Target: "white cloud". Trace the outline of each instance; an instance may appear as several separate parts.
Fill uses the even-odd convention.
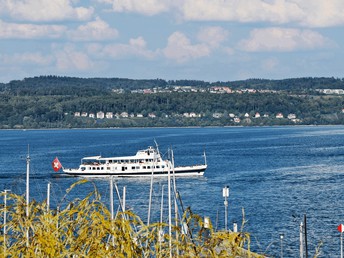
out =
[[[46,21],[69,20],[87,20],[91,18],[94,11],[93,7],[74,7],[73,4],[76,1],[70,0],[0,0],[0,13],[3,13],[13,18],[18,20],[33,21]]]
[[[239,48],[245,51],[251,52],[270,51],[281,51],[279,52],[298,50],[302,49],[305,50],[310,50],[318,48],[328,47],[332,45],[329,39],[325,38],[319,33],[314,31],[308,30],[291,29],[281,28],[275,28],[257,29],[253,30],[250,34],[250,38],[239,42],[238,47]]]
[[[262,22],[282,24],[294,23],[309,27],[323,27],[334,26],[344,24],[344,0],[314,0],[310,1],[306,0],[248,0],[244,1],[240,0],[174,0],[176,1],[166,0],[162,1],[158,0],[97,0],[112,5],[112,10],[116,12],[133,12],[145,15],[154,15],[166,12],[173,13],[177,16],[185,20],[202,21],[222,21],[245,22]]]
[[[56,68],[61,71],[68,71],[72,70],[85,71],[90,69],[94,67],[94,65],[92,61],[86,53],[82,51],[78,50],[72,45],[67,45],[60,49],[54,49],[54,54],[56,62]]]
[[[205,44],[196,44],[192,45],[190,41],[183,33],[179,32],[174,32],[168,39],[168,43],[166,48],[164,49],[163,50],[163,54],[169,59],[175,60],[176,61],[180,63],[188,61],[188,60],[202,57],[207,56],[211,53],[210,48]]]
[[[199,41],[200,41],[214,48],[219,47],[221,43],[227,39],[229,32],[220,27],[206,27],[202,29],[199,31],[198,36]]]
[[[109,44],[105,45],[97,44],[89,44],[87,48],[89,53],[98,58],[107,58],[116,59],[132,57],[132,56],[141,57],[148,59],[151,59],[155,57],[156,53],[147,49],[146,42],[143,37],[137,37],[139,38],[130,39],[128,44]]]
[[[263,22],[283,24],[292,23],[310,27],[326,27],[344,24],[344,1],[340,0],[314,0],[310,1],[304,0],[248,0],[244,1],[236,0],[185,0],[179,9],[184,20],[215,21],[253,22]]]
[[[18,53],[11,55],[3,55],[1,58],[1,63],[7,65],[13,65],[20,66],[29,64],[30,65],[36,65],[45,66],[51,64],[53,60],[52,56],[46,56],[41,53],[37,52],[29,53],[31,52],[27,52],[25,53]]]
[[[116,12],[133,12],[151,16],[152,15],[159,14],[159,13],[168,11],[173,1],[167,0],[99,0],[99,2],[104,2],[112,5],[112,10]]]
[[[61,37],[67,29],[65,26],[57,25],[43,25],[29,24],[11,23],[7,23],[0,20],[0,38],[5,39],[31,39],[48,38],[52,38],[52,39]]]
[[[264,59],[261,64],[263,69],[267,71],[271,71],[277,68],[279,64],[279,63],[278,59],[274,58],[266,58],[268,59]]]
[[[265,0],[249,0],[245,1],[235,0],[186,0],[181,7],[180,10],[185,20],[208,20],[227,21],[250,22],[254,22],[261,21],[282,23],[297,19],[303,13],[295,1],[281,0],[263,1]]]
[[[116,29],[112,28],[104,21],[98,17],[93,21],[88,22],[84,25],[80,25],[75,31],[70,31],[68,34],[70,39],[74,40],[75,41],[96,41],[109,40],[117,38],[119,33]]]
[[[299,0],[299,4],[304,13],[304,14],[300,22],[302,25],[312,27],[327,27],[339,25],[344,25],[344,1],[340,0],[329,0],[325,1],[321,0],[303,1]]]

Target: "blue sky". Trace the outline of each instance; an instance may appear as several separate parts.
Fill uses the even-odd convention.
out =
[[[278,79],[301,77],[334,77],[343,78],[344,56],[343,50],[344,42],[344,0],[181,0],[0,0],[0,83],[32,76],[51,75],[86,77],[114,77],[138,79],[192,79],[210,81],[229,81],[253,78]]]

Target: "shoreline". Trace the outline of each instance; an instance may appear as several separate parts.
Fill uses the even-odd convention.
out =
[[[127,130],[136,129],[186,129],[209,128],[265,128],[272,127],[270,128],[277,127],[344,127],[344,125],[340,124],[335,124],[331,125],[327,124],[321,125],[323,124],[319,124],[317,125],[264,125],[260,126],[256,125],[248,126],[241,125],[235,126],[231,125],[221,126],[180,126],[173,127],[169,126],[163,127],[93,127],[95,128],[91,127],[84,128],[80,127],[70,128],[26,128],[19,129],[19,128],[4,129],[0,129],[0,131],[32,131],[47,130],[45,131],[54,130],[119,130],[123,129]]]

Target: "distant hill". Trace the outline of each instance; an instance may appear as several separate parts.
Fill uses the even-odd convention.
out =
[[[344,124],[344,79],[328,78],[298,78],[278,80],[254,79],[229,82],[208,82],[197,80],[171,80],[167,81],[162,79],[139,80],[120,78],[82,78],[51,76],[41,76],[0,84],[0,129],[23,128],[73,128],[96,127],[141,127],[164,126],[233,126],[290,125],[301,124],[305,125],[324,124]]]
[[[208,82],[197,80],[171,80],[167,81],[162,79],[138,80],[123,78],[81,78],[71,77],[49,76],[38,76],[40,77],[27,78],[20,80],[15,80],[8,83],[0,84],[0,91],[7,91],[21,95],[77,95],[85,96],[106,94],[109,90],[114,89],[134,90],[135,89],[146,89],[158,87],[179,86],[208,87],[219,86],[226,86],[235,89],[243,89],[245,88],[267,90],[304,91],[318,89],[344,89],[344,79],[336,78],[311,78],[294,78],[279,80],[257,79],[251,79],[238,81],[216,82]]]

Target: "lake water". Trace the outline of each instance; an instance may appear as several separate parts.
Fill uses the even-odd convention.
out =
[[[154,144],[154,139],[158,142],[161,153],[166,154],[169,147],[173,147],[176,165],[198,164],[203,162],[203,150],[207,153],[208,169],[203,177],[177,179],[177,187],[181,194],[185,207],[190,206],[194,213],[211,218],[213,225],[220,229],[224,228],[224,206],[221,188],[228,185],[230,189],[229,206],[229,226],[235,221],[241,226],[243,207],[246,219],[245,230],[251,233],[252,249],[276,257],[280,256],[280,234],[284,233],[283,248],[284,257],[299,257],[299,224],[307,213],[307,223],[309,255],[313,256],[318,245],[322,243],[320,257],[340,257],[340,235],[336,227],[344,221],[344,126],[318,126],[316,127],[282,127],[176,128],[85,130],[0,130],[0,191],[8,189],[18,194],[25,194],[26,160],[29,145],[31,161],[30,197],[42,202],[46,197],[47,182],[51,182],[51,205],[56,207],[63,197],[66,190],[78,178],[60,177],[51,169],[51,162],[57,156],[64,167],[78,167],[81,157],[97,155],[111,156],[134,155],[138,149],[143,149]],[[147,217],[150,179],[117,179],[116,182],[121,192],[124,185],[127,189],[127,206],[135,211],[144,221]],[[162,185],[167,189],[167,180],[159,179],[154,182],[153,205],[153,218],[158,220]],[[91,183],[76,188],[67,197],[66,202],[76,198],[82,198],[94,188]],[[94,180],[105,202],[109,201],[109,183],[105,180]]]

